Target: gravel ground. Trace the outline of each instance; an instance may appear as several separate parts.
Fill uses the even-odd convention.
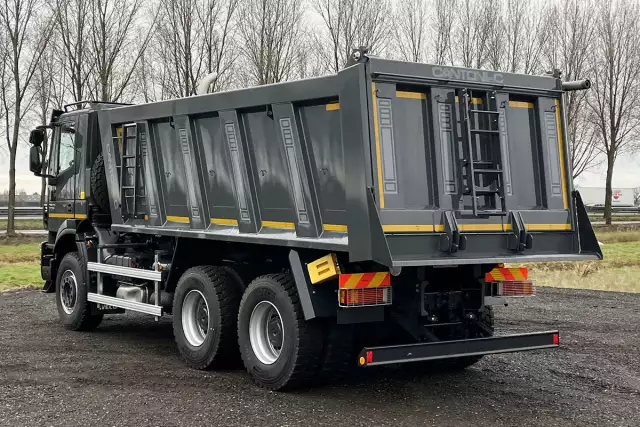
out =
[[[87,333],[69,332],[58,324],[53,296],[31,291],[0,294],[0,426],[80,425],[85,426],[314,426],[318,425],[379,426],[411,426],[426,425],[449,426],[640,426],[640,294],[631,294],[551,289],[540,290],[538,297],[515,300],[509,307],[497,309],[497,326],[501,332],[561,329],[561,349],[489,356],[473,367],[459,373],[414,377],[410,370],[391,369],[363,370],[357,379],[344,384],[291,393],[268,392],[253,386],[244,371],[202,372],[188,369],[181,363],[173,343],[170,317],[157,322],[143,315],[108,316],[97,331]]]

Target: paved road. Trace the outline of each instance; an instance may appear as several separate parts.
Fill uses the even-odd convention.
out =
[[[9,426],[237,426],[424,426],[640,426],[640,294],[631,294],[543,289],[538,297],[518,300],[497,312],[497,322],[505,332],[561,328],[561,349],[487,357],[474,367],[460,373],[415,377],[410,370],[388,369],[360,371],[366,374],[342,384],[293,393],[268,392],[253,386],[243,371],[203,372],[187,369],[180,361],[172,341],[171,318],[156,323],[143,315],[110,316],[97,331],[86,333],[67,332],[57,322],[53,296],[31,291],[0,294],[0,426]]]

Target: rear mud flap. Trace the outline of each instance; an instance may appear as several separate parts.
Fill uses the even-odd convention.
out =
[[[589,219],[587,212],[580,195],[579,191],[575,190],[573,193],[576,209],[576,221],[578,229],[579,249],[581,253],[597,255],[599,259],[603,259],[603,255]]]

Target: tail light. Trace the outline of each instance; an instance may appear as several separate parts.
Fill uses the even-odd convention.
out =
[[[339,289],[339,305],[342,307],[370,306],[377,305],[386,305],[391,304],[391,287],[383,287],[381,288],[370,288],[348,289]]]
[[[520,281],[505,281],[497,283],[497,295],[506,297],[513,296],[532,296],[536,294],[535,289],[535,282],[532,280],[522,280]]]

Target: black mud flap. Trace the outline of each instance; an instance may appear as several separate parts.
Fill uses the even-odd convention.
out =
[[[579,191],[575,190],[573,194],[576,208],[576,212],[580,253],[585,253],[597,255],[599,259],[603,259],[603,255],[597,239],[594,232],[585,207],[581,198]]]
[[[559,347],[559,335],[558,330],[532,333],[490,337],[473,339],[447,341],[376,347],[366,347],[359,353],[358,365],[362,367],[453,358],[534,350]]]

